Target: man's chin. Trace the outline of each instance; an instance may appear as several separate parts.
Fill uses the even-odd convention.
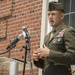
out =
[[[52,23],[50,23],[50,26],[54,27],[54,24]]]

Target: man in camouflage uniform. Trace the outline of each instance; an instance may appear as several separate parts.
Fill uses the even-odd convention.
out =
[[[33,57],[34,63],[37,67],[42,69],[43,71],[42,70],[43,75],[71,75],[70,66],[70,65],[75,64],[75,32],[74,28],[69,26],[65,25],[64,20],[64,9],[61,3],[55,2],[50,2],[49,5],[48,12],[48,16],[50,24],[52,27],[53,28],[51,32],[47,35],[46,36],[44,40],[44,46],[43,48],[39,48],[33,52]]]

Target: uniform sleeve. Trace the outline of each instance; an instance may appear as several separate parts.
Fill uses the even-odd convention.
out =
[[[55,50],[51,50],[49,56],[49,60],[53,60],[55,62],[63,64],[72,65],[70,64],[75,64],[75,30],[72,28],[67,28],[65,31],[64,35],[64,39],[65,47],[67,51],[65,52],[60,52]]]

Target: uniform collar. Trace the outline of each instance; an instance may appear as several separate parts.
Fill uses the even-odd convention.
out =
[[[62,29],[65,24],[64,23],[64,22],[61,24],[56,28],[51,30],[53,31],[51,32],[56,32]]]

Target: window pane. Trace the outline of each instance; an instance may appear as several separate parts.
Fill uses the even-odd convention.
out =
[[[75,29],[75,13],[71,15],[71,27],[72,25]]]
[[[69,13],[70,4],[70,0],[60,0],[58,1],[62,3],[64,7],[65,13]]]
[[[71,11],[74,12],[75,10],[75,0],[71,0],[71,4],[72,2],[71,7]]]
[[[69,15],[66,15],[64,19],[65,24],[69,25]]]

